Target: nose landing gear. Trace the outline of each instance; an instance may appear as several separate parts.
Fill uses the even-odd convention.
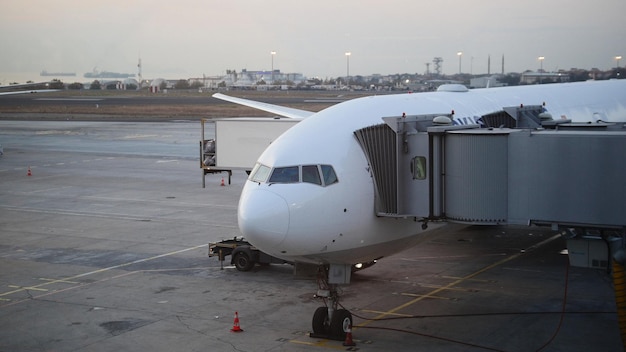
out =
[[[318,291],[315,297],[323,299],[325,306],[321,306],[317,308],[313,316],[312,323],[312,332],[309,337],[317,338],[321,338],[344,341],[348,332],[352,326],[352,314],[347,310],[339,307],[339,288],[337,284],[328,284],[328,268],[322,267],[318,272]]]

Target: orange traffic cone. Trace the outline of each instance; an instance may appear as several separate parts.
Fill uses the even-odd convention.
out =
[[[352,333],[351,331],[352,325],[348,325],[348,328],[346,332],[346,338],[344,342],[343,341],[343,346],[356,346],[352,339]]]
[[[30,166],[28,167],[27,176],[32,176],[32,174]]]
[[[231,330],[233,332],[243,332],[243,329],[241,329],[239,323],[238,312],[235,312],[234,324]]]
[[[224,180],[223,176],[221,180],[221,185],[219,186],[225,186]]]

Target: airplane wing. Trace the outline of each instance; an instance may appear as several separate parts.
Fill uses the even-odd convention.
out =
[[[292,108],[276,105],[240,98],[233,97],[225,95],[220,93],[216,93],[212,97],[222,100],[245,106],[251,107],[259,110],[274,113],[280,116],[296,119],[303,119],[310,116],[314,114],[314,112]]]

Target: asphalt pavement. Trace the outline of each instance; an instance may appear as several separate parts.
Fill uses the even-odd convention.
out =
[[[0,121],[0,143],[5,147],[0,166],[0,351],[314,351],[337,350],[385,351],[414,350],[441,351],[622,351],[610,275],[602,270],[569,267],[563,239],[549,229],[532,227],[474,227],[452,229],[425,243],[382,260],[374,266],[355,274],[351,285],[342,288],[342,305],[354,315],[353,337],[357,347],[344,347],[341,342],[309,337],[312,314],[321,303],[314,297],[317,287],[314,279],[294,277],[290,264],[256,267],[250,272],[240,272],[226,262],[223,269],[217,259],[207,257],[208,243],[240,235],[235,221],[238,197],[247,175],[235,171],[230,185],[221,186],[222,174],[206,175],[206,188],[202,188],[202,174],[197,158],[200,123],[187,121],[152,123],[121,122],[29,121]],[[235,311],[243,332],[233,333]]]

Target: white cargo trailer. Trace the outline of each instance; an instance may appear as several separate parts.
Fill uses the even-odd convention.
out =
[[[242,170],[249,172],[262,152],[277,138],[284,132],[301,120],[296,119],[282,118],[237,118],[205,119],[201,120],[202,134],[200,144],[200,166],[203,171],[203,187],[205,186],[204,175],[211,173],[228,172],[229,180],[233,170]]]

